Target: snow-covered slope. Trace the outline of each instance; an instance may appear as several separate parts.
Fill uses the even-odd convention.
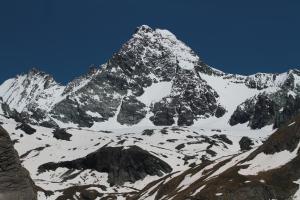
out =
[[[54,129],[47,128],[36,126],[31,126],[36,130],[33,134],[29,132],[30,128],[23,126],[11,119],[1,117],[2,126],[11,134],[12,139],[15,143],[15,147],[19,153],[23,164],[30,172],[33,179],[36,185],[51,193],[50,197],[45,197],[42,189],[39,193],[40,199],[54,200],[58,197],[61,196],[67,199],[63,194],[75,185],[86,188],[83,190],[96,190],[105,196],[114,195],[120,199],[124,196],[131,196],[140,190],[149,183],[166,175],[164,172],[161,176],[153,175],[149,175],[137,181],[129,182],[119,185],[110,185],[107,171],[98,171],[92,168],[78,169],[71,167],[62,167],[54,168],[50,167],[46,163],[60,163],[66,161],[72,161],[86,156],[104,147],[121,147],[127,149],[133,146],[137,146],[170,165],[173,172],[179,172],[190,168],[203,162],[220,158],[239,152],[241,147],[239,143],[242,137],[248,136],[253,143],[251,146],[256,146],[261,144],[264,139],[268,136],[269,129],[258,130],[249,130],[241,133],[239,129],[225,130],[220,130],[196,127],[158,127],[154,126],[150,127],[133,127],[117,129],[114,128],[98,130],[70,128],[66,130],[70,137],[65,137],[64,133],[56,135]],[[80,196],[80,190],[78,187],[72,194],[76,196]],[[42,167],[48,170],[39,170],[44,164],[48,167]]]
[[[300,145],[299,141],[300,125],[299,117],[294,119],[273,134],[260,146],[248,151],[231,156],[225,156],[210,162],[204,162],[183,172],[175,173],[153,182],[148,185],[131,199],[177,199],[212,199],[210,200],[230,199],[299,199],[299,183],[300,173],[299,169],[300,163],[299,149]]]

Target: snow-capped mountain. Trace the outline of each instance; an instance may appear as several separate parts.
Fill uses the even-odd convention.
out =
[[[223,199],[241,199],[237,191],[256,200],[262,197],[283,199],[297,196],[299,178],[297,174],[287,174],[292,169],[300,166],[296,163],[287,164],[297,156],[298,132],[298,121],[289,122],[300,113],[300,69],[294,69],[278,74],[259,73],[248,76],[226,73],[209,66],[190,48],[169,31],[143,25],[139,27],[129,40],[104,64],[98,67],[91,67],[88,73],[73,80],[65,86],[59,84],[49,75],[36,69],[31,70],[27,73],[5,81],[0,87],[0,122],[10,135],[23,164],[29,171],[37,189],[39,200],[152,199]],[[268,175],[277,177],[282,170],[287,177],[284,181],[289,187],[283,191]],[[252,197],[253,191],[258,191],[257,195]],[[277,127],[279,129],[268,139]],[[242,191],[238,189],[242,185]]]
[[[221,118],[217,121],[225,121],[232,125],[248,122],[251,128],[259,128],[275,123],[275,128],[298,112],[300,72],[296,69],[280,74],[272,74],[260,73],[249,76],[227,74],[207,65],[185,44],[179,40],[170,31],[159,29],[153,29],[148,26],[144,25],[137,29],[130,40],[124,44],[120,50],[106,63],[99,67],[93,68],[86,74],[72,81],[66,86],[62,86],[55,82],[51,76],[34,69],[27,74],[18,76],[3,83],[0,87],[0,94],[5,104],[9,106],[10,110],[15,110],[12,117],[20,120],[49,127],[67,126],[80,127],[104,126],[113,122],[119,126],[146,125],[193,125],[206,118]],[[263,109],[263,117],[256,116],[256,107],[260,108],[260,103],[267,107]],[[284,113],[279,119],[278,112]]]
[[[21,113],[22,111],[29,112],[32,110],[41,109],[47,111],[49,111],[56,102],[58,97],[61,95],[65,87],[60,85],[53,79],[53,77],[34,68],[26,74],[20,75],[15,78],[10,79],[6,81],[1,85],[0,90],[1,96],[4,102],[8,104],[12,108]]]

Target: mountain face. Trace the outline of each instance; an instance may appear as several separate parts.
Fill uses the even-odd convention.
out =
[[[258,77],[264,77],[259,83],[254,80],[247,81],[251,88],[252,87],[260,89],[265,88],[271,85],[279,87],[279,89],[273,92],[264,92],[257,95],[248,99],[237,107],[232,116],[229,122],[231,125],[235,125],[238,123],[242,123],[249,122],[249,126],[252,128],[261,128],[267,125],[275,124],[274,125],[275,128],[279,127],[290,118],[295,116],[299,113],[300,109],[299,105],[300,100],[299,96],[300,86],[299,88],[300,70],[290,70],[289,72],[277,75],[262,74],[258,74]]]
[[[299,93],[300,73],[297,69],[281,74],[268,74],[260,73],[249,76],[226,74],[207,65],[187,46],[167,30],[153,29],[148,26],[144,25],[137,29],[130,40],[123,45],[121,49],[99,68],[93,67],[87,74],[72,81],[66,86],[62,86],[55,82],[51,76],[34,69],[25,74],[6,81],[0,87],[0,95],[3,101],[2,108],[7,115],[19,121],[50,127],[58,127],[67,124],[82,127],[91,127],[104,122],[113,121],[120,125],[139,125],[143,122],[160,126],[167,126],[176,124],[180,126],[191,126],[201,119],[217,117],[233,126],[239,124],[247,123],[252,129],[261,128],[268,125],[278,127],[291,117],[296,115],[299,110]],[[245,92],[238,94],[227,88],[245,87]],[[226,96],[226,102],[222,102],[224,90],[228,90],[226,94],[233,94],[230,98]],[[237,96],[238,101],[231,100]]]
[[[38,191],[38,200],[57,200],[140,199],[149,200],[158,199],[228,199],[233,200],[248,199],[252,200],[271,199],[300,199],[298,163],[299,140],[300,84],[300,69],[293,69],[283,73],[259,73],[248,76],[226,73],[209,66],[190,48],[169,31],[143,25],[139,27],[128,41],[104,64],[98,67],[92,66],[87,73],[73,80],[64,86],[56,82],[52,76],[35,69],[4,82],[0,87],[0,122],[7,132],[3,130],[3,153],[0,158],[4,175],[0,180],[0,200],[2,194],[1,185],[10,181],[14,183],[5,195],[13,195],[11,191],[19,191],[27,200],[36,199],[34,186],[27,172],[21,167],[20,162],[29,171]],[[19,154],[21,162],[13,149],[13,144]],[[10,142],[7,133],[12,138]]]
[[[150,119],[155,125],[171,125],[175,123],[175,117],[178,118],[178,124],[185,125],[191,125],[196,117],[201,115],[208,114],[213,116],[218,108],[223,109],[217,103],[218,94],[200,78],[195,69],[202,70],[208,69],[194,53],[193,51],[177,39],[174,35],[167,31],[159,30],[153,30],[147,26],[141,26],[136,32],[130,40],[105,64],[95,73],[90,81],[66,99],[56,105],[52,111],[54,117],[65,122],[75,122],[82,126],[92,126],[94,121],[100,122],[105,121],[117,114],[117,121],[121,124],[133,125],[138,123],[145,118],[148,112],[152,113]],[[151,88],[152,90],[163,90],[158,98],[153,101],[144,102],[143,99],[152,98],[146,91]]]

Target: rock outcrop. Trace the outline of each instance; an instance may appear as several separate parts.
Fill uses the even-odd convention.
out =
[[[0,186],[0,200],[37,200],[37,195],[35,190],[35,186],[33,182],[30,177],[29,172],[24,168],[21,165],[19,157],[7,132],[1,126],[0,129]]]
[[[280,127],[290,119],[294,117],[299,114],[300,110],[300,86],[296,84],[294,91],[286,89],[285,87],[275,92],[269,93],[263,93],[246,100],[245,102],[238,106],[232,115],[229,121],[230,125],[242,124],[248,122],[248,125],[253,129],[258,129],[263,127],[267,125],[272,125],[276,128]]]
[[[144,150],[137,146],[132,146],[127,148],[121,147],[102,147],[97,151],[86,156],[86,157],[77,159],[72,161],[68,161],[57,163],[47,163],[40,166],[39,170],[41,173],[48,170],[55,170],[60,167],[65,167],[71,169],[79,169],[77,170],[91,169],[95,170],[99,172],[103,172],[108,173],[108,182],[112,185],[121,185],[128,181],[133,183],[144,178],[148,175],[155,176],[161,176],[165,173],[169,173],[173,170],[168,164]]]

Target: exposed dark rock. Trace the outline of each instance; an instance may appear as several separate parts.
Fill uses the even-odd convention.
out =
[[[143,130],[142,136],[143,135],[145,135],[150,136],[154,134],[154,130],[152,129],[147,129]]]
[[[24,123],[22,123],[16,127],[16,130],[20,129],[26,133],[26,134],[31,135],[35,133],[36,131],[37,130],[33,128],[29,125]]]
[[[213,135],[212,138],[217,139],[227,144],[231,145],[234,143],[230,140],[229,140],[225,134],[222,134],[218,135]]]
[[[279,90],[275,92],[271,93],[262,93],[247,100],[243,103],[237,107],[230,119],[229,124],[232,125],[240,124],[248,122],[248,125],[253,129],[261,128],[267,125],[272,125],[273,123],[274,128],[280,128],[284,124],[290,119],[296,116],[300,113],[300,89],[299,85],[294,87],[294,74],[299,72],[294,70],[292,74],[291,72]]]
[[[216,152],[208,148],[208,149],[205,150],[207,154],[208,154],[212,157],[214,157],[218,154]]]
[[[73,135],[69,133],[65,130],[67,129],[55,129],[53,132],[53,137],[57,139],[62,140],[70,141],[70,139],[72,136]]]
[[[184,148],[185,146],[185,144],[181,144],[177,146],[176,145],[175,149],[180,150]]]
[[[186,106],[182,106],[178,108],[178,112],[180,113],[178,117],[178,120],[177,125],[180,126],[189,126],[193,124],[194,118],[193,112]]]
[[[150,119],[153,123],[154,125],[161,126],[166,126],[171,125],[175,123],[174,117],[176,113],[175,109],[172,105],[172,101],[171,103],[168,102],[173,100],[171,99],[167,99],[165,98],[159,102],[155,103],[152,111],[154,114],[154,116],[151,116]]]
[[[37,196],[34,184],[30,177],[28,171],[22,167],[20,161],[19,157],[17,153],[14,149],[13,144],[7,132],[0,126],[0,167],[1,171],[0,182],[0,200],[37,200]]]
[[[47,170],[54,170],[60,167],[65,167],[71,169],[91,169],[96,170],[100,172],[104,172],[108,173],[108,182],[113,185],[121,185],[125,182],[135,182],[142,179],[148,175],[155,176],[153,175],[161,176],[165,173],[169,173],[173,170],[168,164],[144,150],[137,146],[132,146],[128,148],[118,147],[102,147],[97,151],[86,156],[86,157],[78,159],[71,161],[62,162],[58,163],[48,163],[44,164],[39,167],[39,171],[43,172]]]
[[[100,193],[95,190],[85,190],[80,193],[82,194],[80,194],[82,199],[87,200],[96,200],[97,197],[101,197]]]
[[[174,117],[178,117],[177,125],[182,126],[188,126],[193,124],[195,119],[201,116],[207,117],[211,115],[212,116],[216,114],[220,117],[225,113],[225,109],[218,105],[216,99],[220,96],[199,76],[190,70],[185,70],[177,67],[175,78],[173,80],[172,91],[170,96],[162,99],[161,101],[154,104],[152,111],[154,115],[149,119],[156,125],[170,125],[174,124]]]
[[[263,95],[259,95],[256,103],[254,108],[254,112],[252,118],[249,123],[249,126],[253,129],[261,128],[267,125],[270,125],[275,122],[274,121],[276,109],[276,105],[272,100],[267,97]]]
[[[244,123],[249,122],[249,126],[253,129],[256,129],[264,127],[264,126],[273,124],[275,119],[276,110],[278,110],[278,107],[274,101],[269,98],[266,94],[261,94],[256,97],[248,100],[241,105],[237,107],[230,119],[229,124],[232,125],[240,124]]]
[[[145,109],[146,105],[137,100],[136,97],[132,96],[127,97],[123,98],[121,108],[119,113],[117,117],[117,121],[121,124],[124,124],[133,125],[138,123],[146,116],[147,112]]]
[[[227,111],[226,110],[226,109],[219,105],[216,110],[215,112],[215,116],[218,118],[222,117]]]
[[[243,136],[239,142],[240,148],[243,152],[244,151],[252,149],[253,144],[254,145],[253,141],[249,138],[245,136],[244,137]]]
[[[100,198],[101,199],[106,199],[102,197],[105,194],[99,192],[95,190],[95,188],[99,188],[99,190],[106,191],[106,187],[107,186],[95,184],[97,185],[80,185],[74,186],[61,190],[62,194],[55,199],[58,200],[95,200]]]
[[[282,126],[288,121],[292,118],[296,116],[300,113],[300,97],[298,94],[297,96],[287,95],[285,103],[286,104],[282,106],[281,110],[277,111],[275,115],[275,117],[274,128],[278,128]]]
[[[48,120],[44,121],[43,120],[40,124],[39,122],[39,125],[47,128],[52,128],[56,129],[59,128],[59,127],[55,121],[53,120]]]

